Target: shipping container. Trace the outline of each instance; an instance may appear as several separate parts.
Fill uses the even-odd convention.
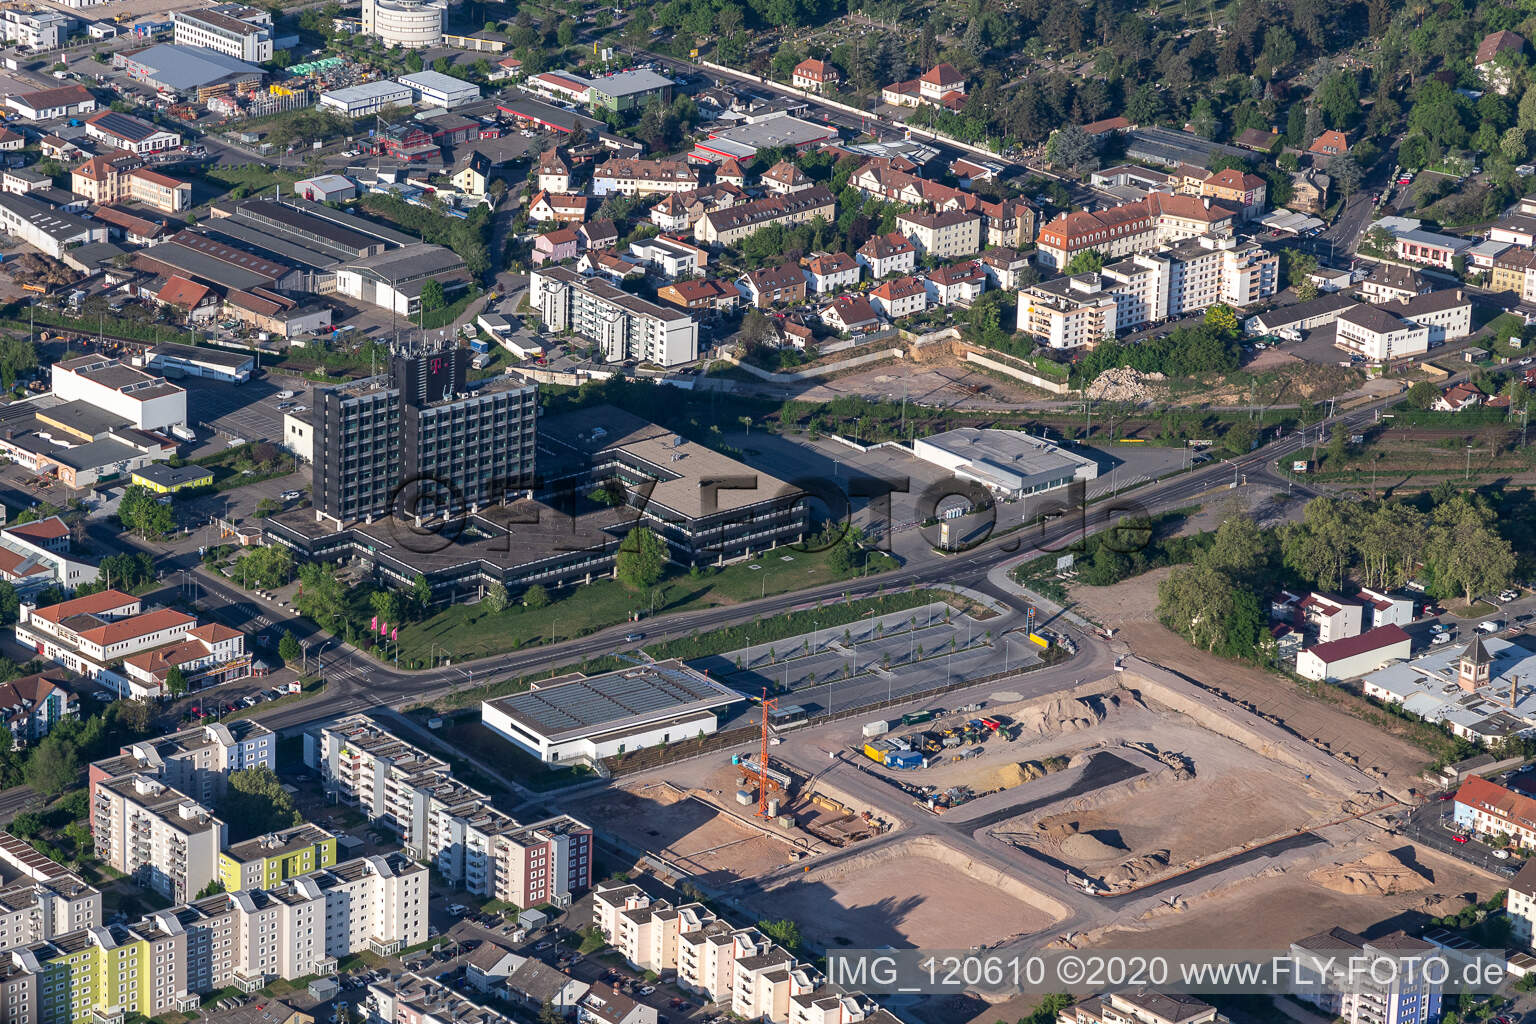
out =
[[[881,720],[864,724],[862,732],[864,737],[869,738],[881,735],[885,733],[889,730],[890,726],[888,721]]]
[[[923,763],[923,756],[919,751],[907,750],[889,752],[884,763],[889,767],[906,770],[915,769],[921,767]]]
[[[908,713],[902,716],[902,723],[905,725],[913,725],[923,723],[931,720],[933,717],[932,711],[924,711]]]
[[[878,747],[871,743],[866,743],[863,748],[864,754],[872,760],[880,764],[884,764],[888,753],[884,747]]]

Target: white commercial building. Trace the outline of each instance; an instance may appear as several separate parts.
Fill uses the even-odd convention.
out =
[[[72,33],[77,23],[73,18],[52,10],[16,8],[0,9],[0,30],[6,43],[24,46],[33,50],[52,50],[61,47]]]
[[[450,109],[476,101],[481,97],[478,85],[432,70],[424,70],[400,76],[395,81],[411,90],[415,101],[425,105]]]
[[[267,11],[237,3],[225,3],[202,9],[172,12],[175,45],[200,46],[255,65],[270,61],[273,54],[273,33],[271,16]]]
[[[482,723],[546,763],[593,761],[627,751],[664,744],[715,732],[721,710],[744,699],[741,695],[674,659],[586,677],[568,676],[543,681],[529,691],[482,702]]]
[[[113,359],[97,356],[80,356],[53,364],[51,370],[53,394],[62,401],[81,401],[120,417],[139,430],[163,430],[187,422],[187,398],[185,390],[161,377],[148,374]]]
[[[319,105],[355,118],[370,116],[390,107],[409,105],[414,101],[411,87],[392,81],[377,81],[322,93],[319,98]]]
[[[1352,678],[1376,671],[1394,661],[1408,660],[1413,640],[1399,625],[1385,625],[1354,636],[1316,645],[1299,653],[1295,671],[1304,678],[1319,681],[1332,681]]]
[[[698,325],[686,312],[649,302],[597,278],[586,278],[566,267],[539,268],[530,275],[529,299],[545,326],[556,332],[568,329],[598,343],[606,360],[617,361],[632,358],[670,367],[698,359]]]
[[[55,258],[62,258],[65,250],[80,245],[107,241],[108,225],[63,212],[29,196],[0,191],[0,230]]]
[[[912,441],[913,456],[954,473],[958,478],[976,481],[1003,498],[1012,499],[1061,487],[1076,481],[1088,481],[1097,478],[1098,466],[1095,461],[1062,448],[1052,442],[1019,431],[962,427]]]
[[[1429,329],[1410,323],[1387,311],[1386,307],[1369,304],[1361,304],[1340,315],[1336,323],[1336,346],[1346,351],[1357,354],[1369,362],[1377,363],[1424,354],[1429,348]]]
[[[362,33],[380,38],[386,47],[399,46],[407,50],[421,49],[437,46],[442,40],[447,7],[446,0],[363,0],[361,7]]]

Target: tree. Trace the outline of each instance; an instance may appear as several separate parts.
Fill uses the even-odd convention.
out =
[[[1223,303],[1218,303],[1207,308],[1203,318],[1206,324],[1234,337],[1238,334],[1240,327],[1237,312],[1230,306]]]
[[[804,942],[798,925],[793,919],[761,920],[757,922],[757,927],[765,936],[785,949],[792,952],[800,949]]]
[[[1328,172],[1339,195],[1348,197],[1360,189],[1362,174],[1359,164],[1351,154],[1346,153],[1331,158],[1328,164]]]
[[[1340,70],[1332,73],[1324,80],[1318,91],[1316,101],[1327,127],[1343,130],[1353,127],[1360,117],[1360,95],[1358,78],[1351,72]]]
[[[179,696],[186,693],[188,689],[188,682],[184,673],[180,666],[172,666],[167,673],[165,687],[167,692],[175,696]]]
[[[1084,168],[1097,163],[1095,148],[1091,138],[1079,125],[1068,125],[1053,132],[1047,144],[1047,155],[1053,166],[1071,171],[1074,175]]]
[[[498,614],[507,608],[509,598],[506,587],[497,581],[488,585],[482,602],[488,611],[494,614]]]
[[[1301,522],[1289,524],[1281,530],[1281,550],[1285,565],[1304,579],[1325,590],[1333,590],[1341,585],[1353,555],[1355,540],[1358,535],[1358,507],[1354,503],[1331,498],[1317,498],[1307,504]]]
[[[618,579],[633,589],[642,590],[649,588],[662,578],[668,558],[668,552],[664,541],[647,527],[641,526],[630,531],[621,542],[616,557],[616,574]]]
[[[420,297],[421,309],[426,312],[432,312],[444,307],[446,300],[444,290],[441,282],[435,279],[428,279],[422,286]]]
[[[1227,643],[1227,620],[1233,610],[1237,589],[1229,576],[1219,570],[1200,563],[1179,568],[1159,585],[1158,614],[1165,625],[1184,636],[1191,644],[1202,650],[1213,652]]]
[[[1101,271],[1104,264],[1103,256],[1096,249],[1088,249],[1077,252],[1062,270],[1065,275],[1071,275]]]
[[[1406,403],[1412,408],[1423,410],[1429,410],[1440,396],[1439,388],[1430,381],[1418,381],[1411,386],[1405,396]]]
[[[526,608],[535,610],[547,607],[551,602],[551,598],[547,589],[542,584],[533,584],[523,593],[523,603]]]
[[[430,584],[423,573],[417,572],[413,578],[410,596],[411,603],[415,613],[423,616],[431,606],[432,598],[432,592]]]
[[[39,743],[26,765],[25,776],[26,783],[46,798],[51,799],[75,783],[79,775],[81,764],[78,751],[74,744],[58,735],[49,735]]]
[[[9,625],[18,620],[20,599],[15,587],[7,581],[0,581],[0,625]]]
[[[1423,557],[1440,596],[1459,592],[1469,605],[1478,594],[1498,590],[1508,584],[1517,563],[1513,548],[1496,530],[1492,510],[1464,496],[1458,496],[1436,508]]]
[[[200,891],[197,894],[196,899],[201,900],[222,893],[226,891],[224,883],[218,879],[213,879]]]
[[[277,775],[270,768],[264,767],[236,770],[228,775],[228,790],[220,805],[221,817],[229,824],[230,841],[235,842],[302,823],[302,817],[296,809],[291,795],[286,791]]]
[[[301,661],[303,657],[303,651],[300,644],[290,631],[285,630],[279,642],[278,653],[286,665],[292,665]]]

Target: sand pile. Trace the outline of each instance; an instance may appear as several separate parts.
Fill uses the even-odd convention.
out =
[[[1432,884],[1431,879],[1414,867],[1404,863],[1394,852],[1378,851],[1357,862],[1317,869],[1307,875],[1310,880],[1332,891],[1347,895],[1378,896],[1418,891]]]
[[[1060,697],[1022,709],[1016,719],[1023,733],[1043,736],[1095,727],[1120,706],[1121,698],[1118,694],[1092,695],[1082,698]]]
[[[1159,372],[1142,373],[1130,367],[1119,367],[1104,371],[1086,389],[1087,396],[1091,399],[1120,402],[1144,402],[1155,398],[1157,393],[1146,385],[1166,381],[1165,375]]]
[[[1027,761],[1019,763],[1003,765],[994,772],[988,788],[996,790],[1009,789],[1043,777],[1047,774],[1044,765],[1037,761]]]
[[[1078,832],[1066,838],[1061,844],[1061,853],[1079,863],[1088,863],[1111,860],[1122,856],[1126,851],[1125,847],[1117,842],[1107,842],[1094,832]]]
[[[1160,873],[1168,867],[1170,853],[1166,850],[1160,850],[1133,858],[1106,872],[1103,879],[1106,885],[1112,888],[1131,886],[1148,880]]]

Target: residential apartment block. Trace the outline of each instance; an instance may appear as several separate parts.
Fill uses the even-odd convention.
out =
[[[1291,957],[1323,980],[1297,994],[1346,1024],[1430,1024],[1440,1018],[1442,993],[1439,976],[1415,967],[1437,947],[1399,931],[1371,941],[1338,927],[1291,943]],[[1348,965],[1362,957],[1380,961],[1400,961],[1393,968],[1379,967],[1366,971],[1352,970]]]
[[[894,231],[889,234],[872,237],[855,254],[859,264],[869,269],[871,277],[876,280],[896,274],[909,274],[916,268],[916,246],[903,234]]]
[[[595,196],[604,196],[615,193],[630,196],[643,196],[663,193],[686,192],[698,187],[698,172],[684,160],[652,160],[612,157],[594,170],[590,191]]]
[[[10,733],[14,749],[21,750],[45,736],[55,724],[67,718],[79,718],[79,698],[68,688],[62,674],[44,672],[17,678],[0,684],[0,719]]]
[[[219,855],[227,840],[227,825],[204,806],[152,776],[135,774],[104,781],[92,786],[91,827],[96,854],[111,867],[172,900],[190,900],[219,877]]]
[[[591,885],[594,849],[592,828],[566,815],[523,825],[494,808],[485,795],[453,779],[448,764],[391,735],[366,716],[354,715],[305,736],[305,762],[319,769],[326,791],[339,801],[359,808],[369,818],[396,832],[410,855],[429,861],[452,883],[462,885],[471,893],[528,908],[547,901],[562,906]]]
[[[1229,1020],[1212,1006],[1195,997],[1143,989],[1126,991],[1082,999],[1061,1010],[1057,1018],[1057,1024],[1229,1024]]]
[[[77,875],[34,849],[30,844],[7,832],[0,832],[0,952],[81,929],[99,927],[102,920],[102,894]]]
[[[1231,235],[1237,214],[1235,210],[1205,197],[1154,193],[1141,200],[1099,211],[1081,211],[1062,214],[1041,228],[1037,241],[1037,262],[1044,266],[1059,269],[1065,267],[1077,253],[1090,250],[1096,251],[1107,260],[1147,251],[1160,245],[1206,234]]]
[[[219,854],[219,878],[226,892],[275,887],[291,878],[335,865],[337,861],[337,838],[318,826],[306,822],[289,828],[231,845]]]
[[[1272,296],[1278,288],[1278,259],[1254,243],[1208,235],[1186,240],[1104,266],[1100,272],[1076,275],[1027,287],[1020,292],[1017,327],[1054,348],[1070,349],[1097,343],[1102,338],[1170,317],[1184,316],[1223,303],[1239,308]]]
[[[801,191],[754,200],[703,214],[694,225],[693,234],[699,242],[714,245],[731,245],[772,223],[791,226],[809,222],[819,217],[829,220],[835,217],[836,205],[832,194],[824,185],[815,185]]]
[[[1528,859],[1510,883],[1507,891],[1506,912],[1511,925],[1512,938],[1521,947],[1529,951],[1533,944],[1533,927],[1536,923],[1536,859]]]
[[[556,332],[569,329],[600,344],[605,360],[616,361],[632,358],[672,367],[698,358],[698,326],[689,314],[639,298],[598,278],[587,278],[566,267],[540,268],[530,275],[529,299],[547,328]]]
[[[123,747],[118,754],[92,763],[87,772],[94,801],[94,789],[101,782],[136,774],[155,778],[200,803],[213,805],[226,793],[229,773],[247,769],[275,767],[276,738],[272,731],[250,719],[235,719],[226,722],[196,726],[152,740],[140,741]]]
[[[741,1018],[785,1024],[853,1024],[861,1020],[894,1021],[890,1015],[859,996],[829,990],[815,970],[771,942],[755,928],[735,928],[699,904],[674,906],[664,901],[653,901],[636,885],[597,889],[594,897],[593,922],[606,940],[634,966],[656,972],[675,971],[679,985],[725,1007]]]
[[[982,248],[982,222],[980,218],[959,210],[947,210],[938,212],[910,212],[897,215],[897,229],[907,236],[921,253],[938,258],[956,258],[970,255]]]

